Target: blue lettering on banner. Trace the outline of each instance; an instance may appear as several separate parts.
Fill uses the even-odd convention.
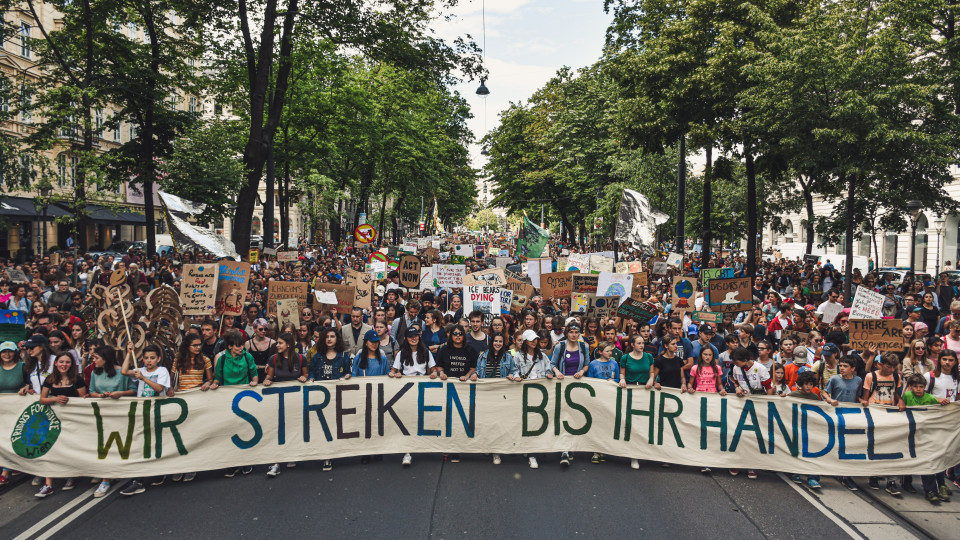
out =
[[[248,449],[258,444],[263,434],[262,428],[258,420],[251,414],[239,408],[242,399],[248,397],[260,402],[263,400],[262,396],[257,392],[250,390],[244,390],[236,394],[232,402],[232,412],[250,424],[254,431],[254,435],[248,440],[243,440],[236,433],[231,437],[231,441],[242,450]]]
[[[425,390],[432,388],[441,388],[444,384],[440,382],[422,382],[418,384],[418,436],[429,436],[438,437],[442,434],[440,430],[429,430],[425,429],[425,412],[437,412],[442,411],[442,406],[436,405],[425,405]]]
[[[862,453],[850,454],[846,452],[846,435],[865,435],[865,429],[850,429],[846,427],[846,420],[845,415],[858,415],[862,413],[862,409],[857,407],[840,407],[835,409],[835,413],[837,417],[838,454],[840,459],[845,460],[865,460],[867,455]]]
[[[287,387],[265,387],[263,390],[263,396],[277,394],[279,399],[278,404],[278,445],[285,445],[285,394],[292,393],[298,393],[301,389],[292,385]]]
[[[801,428],[803,440],[803,458],[821,457],[827,454],[833,447],[835,443],[834,424],[832,419],[819,407],[808,404],[801,405],[802,415],[802,426]],[[824,419],[827,425],[826,431],[828,435],[828,441],[824,448],[816,452],[811,452],[809,449],[808,412],[815,413]]]

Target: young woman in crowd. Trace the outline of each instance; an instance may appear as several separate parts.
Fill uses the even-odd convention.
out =
[[[541,379],[552,379],[557,370],[552,363],[549,357],[539,349],[539,338],[535,332],[529,330],[521,333],[521,348],[513,357],[513,369],[511,374],[514,381]],[[537,469],[539,465],[536,456],[528,454],[528,463],[530,468]],[[571,459],[568,452],[564,452],[561,459],[561,465],[568,466]],[[558,348],[564,344],[560,343]]]
[[[936,364],[927,358],[927,341],[918,339],[913,341],[901,363],[901,372],[904,378],[915,373],[922,375],[934,369]]]
[[[431,353],[436,354],[439,349],[447,340],[446,334],[442,325],[443,318],[439,310],[434,309],[426,312],[424,316],[424,327],[422,331],[421,340],[427,347]]]
[[[271,338],[267,335],[269,324],[266,319],[259,318],[252,321],[252,327],[254,334],[246,343],[245,347],[253,357],[258,370],[258,374],[262,381],[270,357],[276,354],[276,341]]]
[[[66,405],[73,398],[80,398],[88,396],[88,391],[82,377],[79,373],[76,361],[69,353],[64,352],[57,355],[54,361],[54,369],[50,376],[45,378],[40,396],[39,403],[45,405]],[[35,496],[43,499],[53,493],[53,478],[45,478],[44,484]],[[68,478],[62,488],[65,492],[74,488],[76,484],[74,478]]]
[[[411,326],[406,329],[404,342],[394,360],[389,376],[399,378],[403,376],[424,376],[434,372],[436,368],[436,363],[432,354],[421,341],[420,330],[417,326]],[[412,457],[410,453],[405,453],[402,460],[402,465],[406,467],[412,465]]]
[[[285,332],[279,335],[276,342],[277,353],[269,359],[263,386],[269,386],[276,382],[298,381],[304,384],[308,379],[308,364],[304,356],[296,352],[296,340],[293,333]],[[267,476],[274,477],[280,474],[280,463],[274,463],[268,467]],[[291,468],[296,466],[296,462],[288,462],[286,467]]]
[[[135,396],[136,390],[132,379],[122,374],[115,349],[108,346],[100,346],[95,349],[91,356],[93,369],[89,386],[89,397],[99,399],[118,399],[122,397]],[[93,496],[97,498],[105,496],[111,487],[112,479],[102,478]]]

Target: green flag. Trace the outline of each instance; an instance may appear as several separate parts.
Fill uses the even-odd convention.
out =
[[[549,237],[549,232],[529,220],[524,213],[523,224],[517,242],[517,254],[521,261],[530,258],[536,258],[541,256],[548,241]]]

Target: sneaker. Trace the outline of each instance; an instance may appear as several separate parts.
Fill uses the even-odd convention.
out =
[[[532,469],[538,469],[538,463],[536,458],[532,456],[530,456],[528,460],[529,466]]]
[[[193,481],[196,477],[197,473],[193,472],[190,472],[185,474],[183,478],[183,482],[188,482]]]
[[[941,486],[941,490],[945,490],[945,493],[948,495],[952,495],[952,490],[949,486],[949,484],[944,484]]]
[[[700,472],[704,474],[708,474],[711,473],[711,469],[708,467],[702,467],[700,470]]]
[[[812,478],[807,480],[807,486],[809,489],[816,490],[821,489],[821,485],[818,480]]]
[[[840,483],[850,491],[858,491],[858,486],[851,477],[841,477]]]
[[[111,486],[111,482],[105,480],[100,483],[93,495],[94,498],[99,498],[105,496],[109,490]]]
[[[138,480],[133,480],[125,487],[120,491],[120,494],[126,496],[131,496],[145,492],[145,488],[142,482]]]
[[[456,453],[452,454],[450,454],[450,462],[453,463],[459,463],[460,461],[460,454]]]
[[[748,470],[747,473],[747,477],[750,479],[756,479],[757,477],[757,473],[753,470]]]
[[[32,487],[33,486],[39,486],[43,483],[43,479],[39,477],[34,477],[31,482]]]
[[[801,475],[797,474],[795,474],[790,476],[791,481],[797,484],[803,484]]]
[[[907,492],[913,494],[917,493],[917,489],[913,486],[912,481],[904,483],[901,486],[902,489]]]
[[[938,495],[940,500],[945,502],[949,502],[951,493],[949,489],[946,485],[941,485],[939,491]]]
[[[236,469],[231,469],[227,471],[224,475],[224,477],[231,478],[235,477],[239,472],[240,474],[240,468],[234,468]]]
[[[63,491],[68,491],[73,489],[77,486],[76,485],[75,479],[70,479],[66,480],[66,481],[62,488]]]
[[[598,453],[594,453],[591,458],[591,463],[595,464],[599,464],[600,462],[600,457]]]
[[[328,472],[332,470],[332,461],[330,460],[325,460],[322,465],[322,469],[324,472]]]
[[[937,492],[933,491],[928,491],[925,496],[926,500],[931,503],[934,504],[938,504],[940,501]]]
[[[252,473],[254,467],[250,466],[245,466],[240,469],[242,474],[245,475]]]
[[[729,469],[729,474],[732,476],[737,476],[739,473],[739,469]]]
[[[407,453],[403,456],[402,463],[403,467],[410,466],[412,463],[412,458],[411,454]]]
[[[879,490],[880,488],[879,483],[879,479],[876,477],[870,477],[868,483],[868,487],[871,489],[875,490]]]
[[[290,462],[286,463],[286,465],[287,468],[295,468],[297,465],[297,463],[295,462]]]
[[[171,480],[174,482],[179,482],[183,479],[183,475],[182,473],[178,473],[171,476]]]
[[[896,481],[887,481],[885,490],[893,496],[897,496],[901,495],[901,491]]]
[[[280,474],[280,472],[279,465],[275,464],[270,466],[269,467],[267,473],[266,472],[267,477],[274,477]]]
[[[161,476],[154,478],[151,482],[151,486],[158,486],[163,485],[166,479],[166,476]]]
[[[630,462],[630,467],[635,470],[637,470],[640,468],[639,461],[636,459],[631,459]]]
[[[495,465],[500,465],[501,463],[501,456],[498,454],[493,454],[493,458],[492,458],[494,466]]]
[[[565,467],[569,467],[571,459],[569,453],[567,452],[562,452],[561,457],[560,464]]]
[[[43,485],[39,491],[35,495],[35,497],[40,498],[44,498],[52,494],[54,491],[53,487],[48,485]]]

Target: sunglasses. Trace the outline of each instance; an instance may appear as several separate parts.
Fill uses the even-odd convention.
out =
[[[466,334],[459,332],[450,333],[452,334],[450,335],[455,337],[458,336],[462,337]]]

